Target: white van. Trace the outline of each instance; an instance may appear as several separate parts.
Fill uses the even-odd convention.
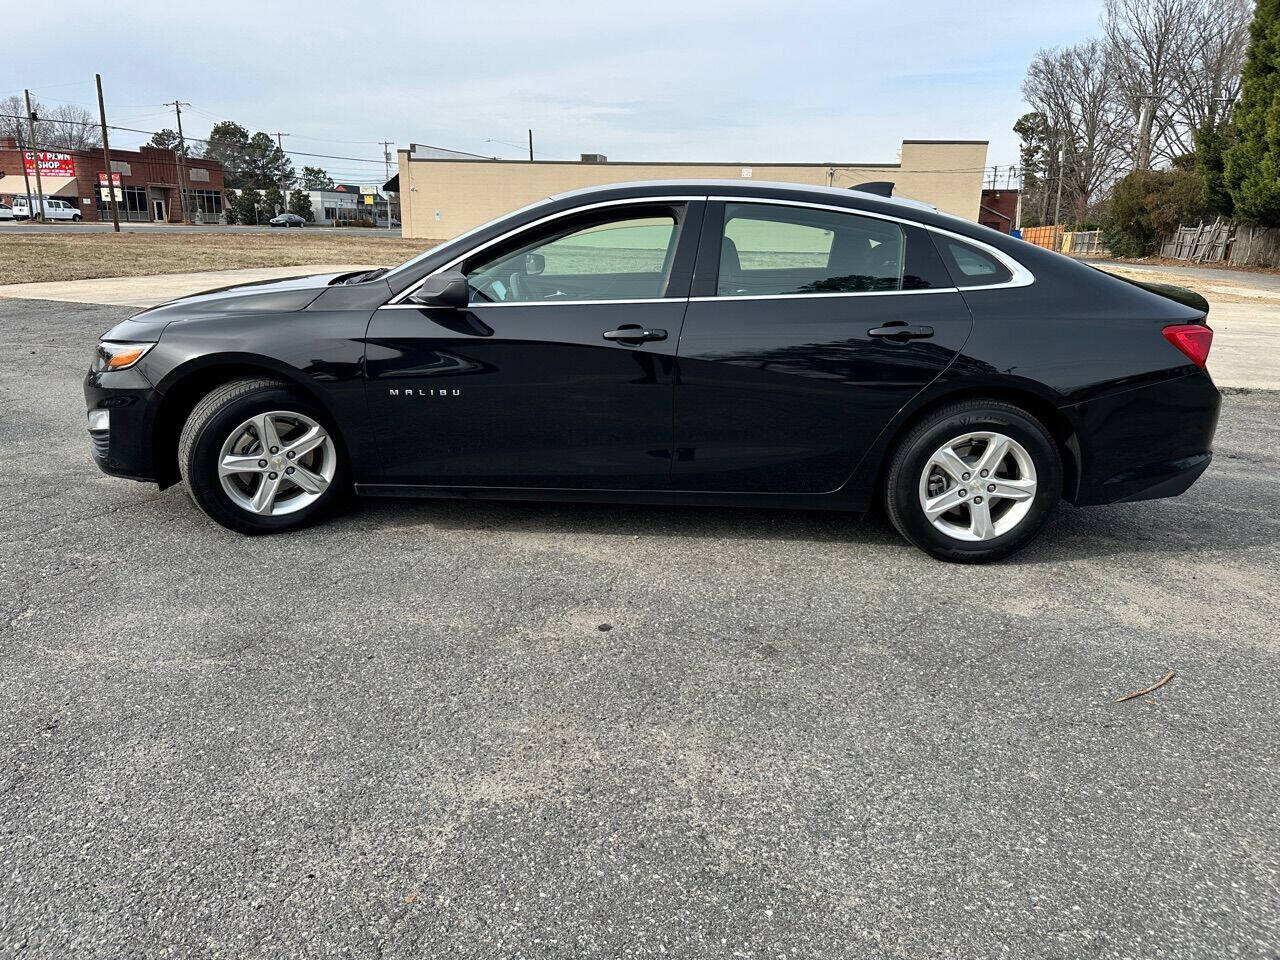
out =
[[[77,207],[72,203],[66,200],[50,198],[45,198],[43,202],[45,218],[51,220],[61,220],[80,221],[82,216]],[[27,196],[18,196],[13,199],[12,209],[13,218],[20,220],[31,219],[32,215]]]

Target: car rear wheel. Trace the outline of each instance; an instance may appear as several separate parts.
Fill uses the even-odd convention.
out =
[[[1056,442],[1041,423],[1025,411],[1005,402],[977,400],[949,406],[929,415],[902,440],[892,457],[885,490],[886,509],[897,530],[912,543],[939,559],[964,562],[989,562],[1009,555],[1028,544],[1045,524],[1062,491],[1062,463]]]
[[[182,429],[178,451],[179,469],[194,501],[213,519],[227,528],[248,534],[275,532],[304,526],[327,514],[346,500],[347,472],[336,433],[325,413],[281,381],[263,378],[233,381],[213,390],[196,405]]]

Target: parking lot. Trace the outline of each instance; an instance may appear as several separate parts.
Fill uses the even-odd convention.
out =
[[[129,308],[6,299],[0,306],[10,362],[0,374],[0,438],[6,461],[0,492],[0,958],[528,956],[919,957],[1275,957],[1280,935],[1280,392],[1234,391],[1225,397],[1214,466],[1183,498],[1082,510],[1064,506],[1037,543],[1011,561],[985,568],[939,564],[901,542],[883,518],[748,510],[371,500],[324,527],[270,538],[244,539],[210,523],[178,487],[165,491],[100,475],[90,460],[80,383],[95,338]],[[1115,702],[1173,670],[1176,678],[1151,696]]]

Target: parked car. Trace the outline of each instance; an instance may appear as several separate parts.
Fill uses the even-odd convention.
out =
[[[13,220],[14,218],[12,207],[9,203],[0,200],[0,220]]]
[[[298,215],[290,213],[284,213],[270,219],[268,222],[271,227],[302,227],[306,224],[306,220],[302,217]]]
[[[61,220],[78,221],[82,220],[82,216],[78,208],[72,203],[65,200],[45,197],[43,201],[44,217],[49,220]],[[14,198],[12,205],[13,217],[19,220],[32,219],[32,205],[27,196],[19,196]]]
[[[94,457],[106,473],[169,485],[182,480],[208,516],[235,531],[261,533],[298,527],[331,512],[350,491],[364,495],[710,504],[864,511],[881,501],[902,536],[937,558],[992,561],[1029,543],[1061,498],[1081,506],[1175,496],[1209,467],[1220,397],[1204,366],[1212,339],[1205,300],[1187,290],[1134,283],[922,205],[837,189],[753,182],[682,181],[606,186],[557,196],[488,223],[393,269],[257,283],[186,297],[143,312],[109,330],[99,344],[85,387]]]
[[[45,197],[42,202],[46,220],[68,220],[77,221],[81,219],[81,215],[76,206],[68,201]],[[26,196],[15,197],[12,205],[15,219],[33,219],[32,206]]]

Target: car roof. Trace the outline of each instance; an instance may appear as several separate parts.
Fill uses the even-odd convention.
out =
[[[850,188],[806,184],[793,182],[746,179],[681,179],[677,180],[653,180],[620,182],[581,188],[552,195],[549,200],[577,199],[593,195],[617,192],[630,192],[637,196],[674,192],[713,192],[810,194],[817,200],[873,199],[875,203],[907,209],[937,212],[937,206],[907,197],[887,197]]]

